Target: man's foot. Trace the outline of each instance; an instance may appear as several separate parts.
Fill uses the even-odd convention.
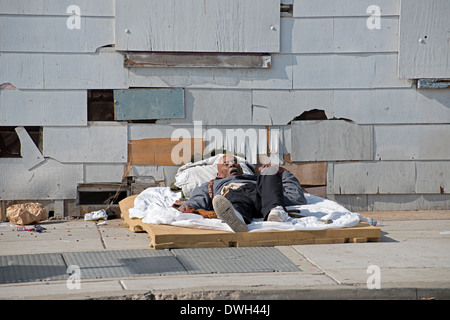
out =
[[[216,213],[218,218],[229,225],[234,232],[247,232],[248,230],[246,223],[237,217],[234,211],[234,209],[230,201],[229,201],[223,196],[218,195],[214,197],[212,202],[214,210]]]
[[[270,211],[267,218],[267,221],[278,222],[284,222],[288,220],[289,218],[289,216],[282,206],[277,206]]]

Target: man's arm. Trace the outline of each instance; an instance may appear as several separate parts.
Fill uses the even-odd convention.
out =
[[[179,209],[182,212],[189,212],[191,213],[199,209],[203,209],[207,210],[208,208],[210,199],[209,198],[208,185],[209,181],[199,186],[194,189],[190,198]]]

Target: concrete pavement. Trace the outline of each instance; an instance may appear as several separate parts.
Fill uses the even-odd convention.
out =
[[[337,244],[280,246],[275,248],[263,248],[267,254],[288,259],[291,264],[297,266],[298,270],[276,272],[264,270],[255,272],[244,266],[240,272],[221,272],[212,270],[204,272],[192,272],[192,267],[178,255],[185,251],[166,250],[164,259],[154,259],[152,263],[174,263],[183,265],[183,272],[163,274],[134,274],[105,278],[83,278],[82,271],[79,278],[69,278],[69,273],[59,278],[34,281],[3,281],[0,285],[0,299],[210,299],[432,299],[450,299],[450,211],[427,211],[423,212],[371,213],[367,215],[383,220],[381,242]],[[4,258],[0,270],[6,272],[17,266],[20,256],[28,255],[61,254],[63,260],[72,253],[134,251],[148,253],[150,240],[145,233],[131,233],[121,219],[112,219],[102,226],[82,220],[50,221],[41,223],[47,230],[42,233],[15,230],[15,226],[8,222],[0,224],[0,258]],[[227,259],[237,261],[236,256],[224,255],[219,263],[226,263]],[[40,268],[25,263],[21,268]],[[215,252],[222,253],[225,248],[215,248]],[[64,261],[63,269],[69,265],[69,261]],[[243,248],[235,248],[237,253]],[[278,269],[275,261],[274,270]]]

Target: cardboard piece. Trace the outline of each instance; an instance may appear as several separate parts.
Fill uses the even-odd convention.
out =
[[[347,243],[374,242],[379,241],[380,237],[380,228],[364,223],[360,223],[354,227],[348,228],[317,230],[273,231],[242,232],[238,233],[224,231],[190,228],[167,225],[144,224],[141,219],[131,218],[130,219],[128,209],[134,207],[134,200],[138,195],[134,195],[121,200],[119,204],[121,211],[121,217],[132,232],[147,232],[151,239],[150,246],[156,249],[189,248],[224,247],[274,246],[279,245],[314,244]]]

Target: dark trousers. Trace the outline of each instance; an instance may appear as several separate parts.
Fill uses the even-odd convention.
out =
[[[277,206],[284,206],[284,198],[281,174],[278,173],[273,175],[259,175],[257,178],[256,185],[253,183],[248,183],[235,190],[230,190],[225,196],[232,204],[235,210],[239,211],[243,217],[246,223],[250,223],[253,218],[263,218],[266,220],[270,210]]]

